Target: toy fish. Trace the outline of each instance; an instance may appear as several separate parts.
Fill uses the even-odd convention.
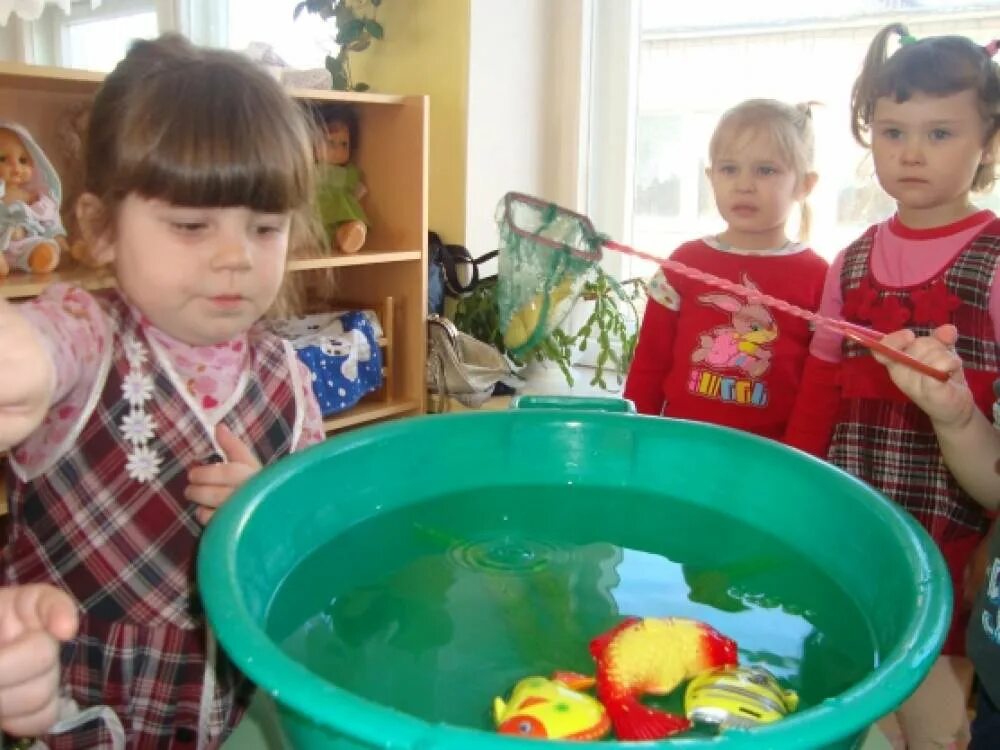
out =
[[[779,720],[796,709],[799,701],[797,693],[783,689],[771,672],[760,666],[738,667],[722,668],[705,672],[695,677],[685,689],[685,709],[688,719],[716,725],[721,728],[740,727],[747,728]]]
[[[573,278],[566,278],[550,292],[541,291],[514,312],[503,334],[504,347],[509,351],[518,349],[525,346],[534,337],[539,326],[548,326],[548,315],[573,293]]]
[[[588,695],[578,692],[559,679],[550,680],[539,676],[523,678],[515,685],[510,698],[506,703],[499,697],[494,699],[493,713],[498,733],[503,734],[539,738],[574,740],[598,740],[609,732],[611,725],[606,711],[599,701]],[[579,683],[579,687],[585,687],[585,683]]]
[[[618,740],[648,740],[659,739],[690,729],[691,723],[686,717],[667,713],[643,705],[637,698],[645,694],[667,695],[682,682],[708,669],[737,664],[737,644],[704,623],[685,618],[629,618],[611,630],[591,641],[590,650],[597,666],[596,675],[597,695],[606,708]]]

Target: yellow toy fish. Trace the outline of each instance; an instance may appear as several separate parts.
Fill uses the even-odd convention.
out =
[[[508,323],[503,335],[504,346],[509,351],[518,349],[527,345],[540,325],[547,325],[547,319],[562,301],[571,295],[573,291],[573,278],[566,278],[550,292],[543,291],[535,295],[515,312]]]
[[[685,693],[685,708],[688,718],[697,721],[716,725],[723,729],[731,727],[751,727],[780,720],[797,708],[799,700],[797,693],[791,690],[784,690],[771,672],[760,666],[744,667],[726,667],[705,672],[697,676],[689,683]]]
[[[498,697],[494,699],[493,713],[498,733],[525,737],[587,741],[600,739],[609,732],[611,725],[606,711],[599,701],[588,695],[578,692],[561,680],[534,676],[522,679],[515,686],[508,702]],[[576,684],[584,688],[586,683],[581,682]]]
[[[737,664],[737,644],[706,624],[695,620],[680,618],[630,618],[590,642],[590,650],[597,666],[597,695],[606,708],[619,740],[646,740],[659,739],[689,729],[692,724],[686,717],[659,711],[641,704],[637,698],[648,693],[666,696],[682,682],[708,669]]]

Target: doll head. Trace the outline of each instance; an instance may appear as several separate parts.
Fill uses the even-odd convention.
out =
[[[34,158],[18,134],[10,128],[2,127],[0,131],[0,179],[9,187],[26,187],[34,176]]]
[[[0,178],[6,187],[8,199],[12,193],[22,193],[21,199],[28,200],[23,194],[30,196],[30,200],[35,200],[38,196],[45,195],[51,198],[57,205],[61,203],[62,187],[59,175],[45,153],[24,126],[8,121],[0,121]]]
[[[342,106],[335,106],[321,109],[320,114],[321,118],[322,142],[319,149],[319,160],[323,163],[330,165],[342,166],[348,163],[357,144],[358,130],[357,116],[352,109]]]

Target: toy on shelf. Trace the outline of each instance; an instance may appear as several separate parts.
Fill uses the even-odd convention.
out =
[[[797,708],[799,700],[796,692],[783,689],[774,675],[765,668],[757,666],[744,667],[738,666],[721,668],[699,674],[689,683],[685,692],[685,711],[689,720],[715,725],[722,729],[734,727],[747,728],[780,720]]]
[[[47,157],[25,128],[11,122],[0,122],[0,276],[5,276],[14,271],[49,273],[57,267],[62,252],[67,249],[66,234],[60,218],[61,186],[58,175]]]
[[[616,627],[592,640],[589,648],[596,663],[597,695],[607,710],[617,737],[621,740],[649,740],[660,739],[689,729],[692,725],[688,718],[654,709],[641,704],[638,698],[644,694],[668,695],[685,680],[713,668],[737,665],[737,643],[704,623],[686,618],[628,618]]]
[[[494,699],[493,716],[499,733],[524,737],[586,741],[600,739],[610,731],[611,725],[606,710],[595,698],[577,691],[573,687],[585,688],[592,680],[568,684],[557,677],[551,680],[537,675],[520,680],[515,686],[507,703],[498,697]]]
[[[56,121],[56,145],[61,164],[64,168],[62,176],[62,203],[68,207],[73,207],[84,190],[83,177],[85,169],[84,164],[84,145],[93,103],[86,101],[67,107]],[[75,262],[90,268],[98,268],[106,263],[94,257],[84,239],[75,212],[69,209],[64,216],[67,235],[70,239],[69,246],[69,254]]]
[[[356,253],[361,249],[367,239],[368,219],[360,201],[368,192],[361,179],[360,169],[350,161],[358,139],[358,124],[357,117],[353,110],[344,106],[328,106],[320,110],[324,135],[319,152],[318,206],[323,224],[335,248],[345,253]]]

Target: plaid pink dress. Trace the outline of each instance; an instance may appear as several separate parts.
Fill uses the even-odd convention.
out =
[[[928,417],[892,384],[885,371],[865,348],[845,339],[841,367],[842,391],[841,405],[829,452],[829,460],[880,490],[912,514],[938,543],[950,567],[956,594],[956,613],[944,653],[962,653],[965,617],[961,605],[962,575],[971,554],[988,529],[988,520],[981,507],[960,487],[946,467]],[[1000,257],[1000,221],[994,221],[972,240],[939,273],[924,283],[906,287],[880,286],[870,271],[874,227],[845,251],[841,279],[844,319],[887,332],[909,327],[922,336],[943,323],[955,323],[960,335],[955,349],[964,362],[966,376],[979,408],[989,415],[993,401],[992,384],[1000,367],[1000,353],[989,308],[990,294]]]
[[[65,686],[80,708],[110,706],[123,724],[129,748],[216,748],[241,716],[250,688],[220,654],[210,656],[203,615],[194,585],[196,551],[202,528],[194,517],[195,505],[184,499],[187,469],[222,457],[212,435],[174,373],[145,336],[131,308],[114,292],[98,297],[111,320],[113,338],[105,373],[93,393],[92,408],[71,448],[47,471],[27,483],[11,472],[11,537],[2,557],[5,583],[49,582],[74,594],[82,610],[80,634],[63,652]],[[303,420],[296,361],[289,347],[272,335],[254,330],[249,333],[249,360],[241,393],[222,421],[266,463],[290,452]],[[74,731],[43,738],[53,750],[112,747],[107,724],[95,720]]]

